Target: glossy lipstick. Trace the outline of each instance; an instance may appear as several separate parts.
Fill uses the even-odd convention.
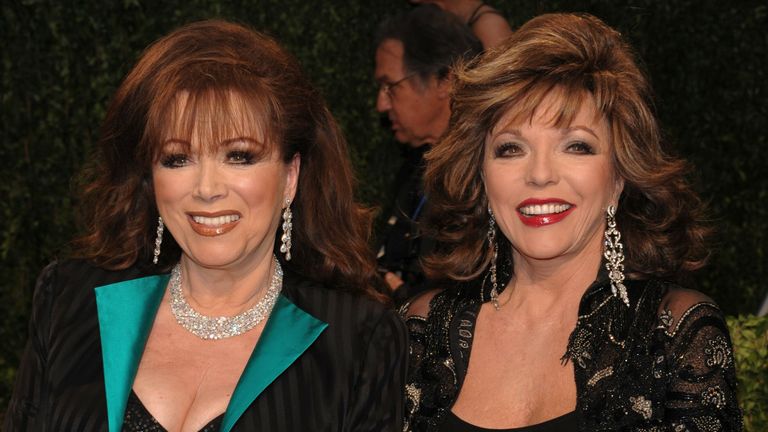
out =
[[[221,211],[217,212],[187,212],[188,220],[193,230],[198,234],[203,236],[212,237],[224,234],[235,228],[241,218],[241,213],[234,211]]]
[[[541,227],[553,224],[559,222],[569,215],[576,206],[563,200],[551,198],[549,199],[527,199],[520,203],[516,208],[518,216],[525,225],[533,227]]]

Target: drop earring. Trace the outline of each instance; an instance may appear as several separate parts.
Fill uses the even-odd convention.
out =
[[[488,209],[489,215],[489,228],[487,234],[488,242],[492,252],[492,257],[490,267],[490,278],[492,287],[490,294],[491,301],[496,311],[500,309],[498,289],[497,270],[498,246],[496,239],[496,230],[495,226],[496,224],[494,215],[489,205]]]
[[[156,234],[155,245],[153,253],[153,264],[157,265],[158,263],[159,257],[161,253],[161,247],[164,229],[164,225],[162,217],[158,217],[158,225],[156,230]]]
[[[280,252],[285,254],[285,261],[291,261],[291,249],[292,221],[291,200],[286,197],[285,206],[282,215],[283,222],[282,227],[283,233],[281,237],[281,241]]]
[[[623,262],[625,258],[621,241],[621,235],[617,228],[615,216],[616,212],[616,207],[610,204],[606,210],[606,220],[607,224],[604,236],[605,237],[604,244],[604,258],[607,260],[606,265],[611,283],[611,289],[614,297],[621,299],[624,304],[628,307],[630,306],[626,287],[623,283],[625,279]]]

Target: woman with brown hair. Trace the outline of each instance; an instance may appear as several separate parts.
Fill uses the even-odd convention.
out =
[[[83,259],[55,262],[46,268],[38,281],[28,343],[6,419],[5,430],[213,431],[401,430],[406,334],[398,316],[379,302],[374,290],[375,264],[368,247],[369,213],[353,202],[353,181],[345,142],[332,116],[295,61],[272,39],[241,26],[217,20],[186,25],[150,46],[120,86],[107,112],[96,157],[86,175],[81,205],[87,234],[76,242]]]
[[[688,166],[683,160],[670,156],[663,146],[648,81],[620,34],[590,15],[550,14],[531,19],[497,50],[457,70],[450,129],[427,155],[426,189],[433,206],[426,225],[435,227],[438,251],[425,265],[451,288],[425,294],[404,308],[412,340],[406,408],[407,430],[450,431],[517,430],[533,431],[598,430],[741,430],[731,343],[721,311],[706,295],[678,286],[686,274],[703,266],[709,254],[704,242],[709,230],[703,222],[703,205],[684,178]]]

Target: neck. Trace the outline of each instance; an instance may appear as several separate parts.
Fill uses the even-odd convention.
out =
[[[446,100],[443,106],[435,112],[430,123],[431,126],[429,134],[421,140],[419,145],[412,147],[420,147],[426,145],[430,145],[436,142],[448,128],[449,124],[451,111],[450,110],[449,102]]]
[[[553,311],[566,311],[568,315],[576,316],[580,301],[586,290],[595,279],[602,261],[602,243],[598,237],[579,252],[548,260],[539,260],[524,256],[513,250],[514,274],[507,287],[501,295],[500,302],[508,304],[507,308],[535,316],[545,315],[550,317]]]
[[[182,279],[182,290],[189,304],[201,314],[211,316],[223,316],[234,315],[252,306],[263,297],[271,281],[274,266],[271,250],[262,256],[234,268],[211,268],[200,265],[184,254],[181,259]]]

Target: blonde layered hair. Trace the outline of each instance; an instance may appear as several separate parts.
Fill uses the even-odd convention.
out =
[[[703,204],[684,177],[689,167],[684,160],[672,156],[664,149],[648,80],[637,64],[633,51],[618,32],[593,16],[572,14],[547,14],[532,19],[515,32],[504,44],[456,70],[449,130],[427,155],[425,187],[430,200],[431,211],[425,224],[438,241],[437,252],[425,260],[425,268],[432,277],[465,280],[476,278],[488,267],[491,257],[486,235],[489,226],[488,205],[481,172],[486,136],[505,113],[512,112],[516,121],[528,120],[550,91],[558,91],[562,104],[552,121],[559,127],[570,124],[586,96],[593,98],[598,111],[608,122],[611,137],[614,173],[626,182],[618,207],[617,222],[625,243],[626,267],[632,277],[654,276],[675,278],[704,265],[709,253],[704,241],[710,229],[703,223]],[[502,238],[502,244],[508,248],[509,242]]]

